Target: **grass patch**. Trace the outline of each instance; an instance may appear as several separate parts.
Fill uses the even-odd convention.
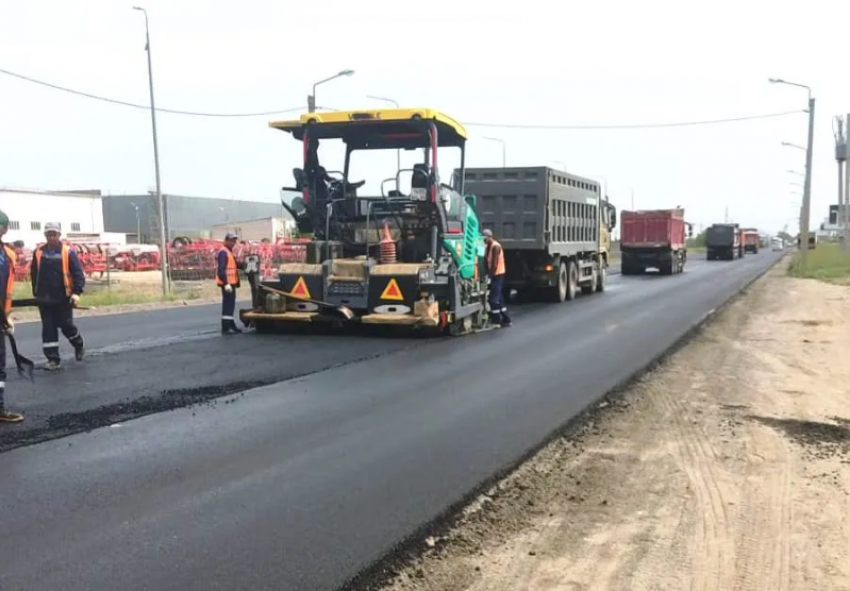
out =
[[[103,284],[88,284],[80,305],[99,308],[138,304],[146,304],[162,302],[187,301],[203,299],[216,299],[219,295],[216,287],[196,284],[188,285],[173,284],[171,293],[163,295],[159,285],[136,285],[118,284],[110,286]],[[14,299],[24,299],[33,297],[31,287],[28,283],[16,283],[14,290]]]
[[[845,285],[850,285],[850,253],[843,253],[838,243],[819,243],[816,249],[808,251],[808,262],[806,270],[801,267],[800,252],[795,252],[788,270],[790,276],[800,278],[807,278]]]

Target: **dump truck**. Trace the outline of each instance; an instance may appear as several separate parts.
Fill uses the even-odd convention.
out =
[[[715,223],[708,227],[705,234],[706,240],[706,257],[708,261],[717,260],[732,260],[743,257],[743,247],[741,241],[741,234],[738,223]]]
[[[330,324],[338,327],[364,325],[394,326],[457,335],[489,327],[484,259],[485,246],[476,210],[475,195],[464,195],[463,173],[450,185],[443,183],[437,165],[446,150],[458,150],[463,171],[467,133],[464,127],[450,116],[428,108],[396,109],[307,113],[296,120],[271,122],[270,127],[290,134],[303,145],[303,166],[294,169],[295,187],[283,187],[283,194],[295,192],[298,196],[283,204],[293,217],[299,233],[313,236],[306,244],[306,261],[281,265],[276,278],[260,279],[257,262],[249,258],[244,261],[252,294],[252,308],[240,310],[241,321],[261,332],[284,326]],[[380,193],[359,194],[367,180],[351,179],[351,156],[356,153],[358,166],[368,165],[370,154],[391,153],[403,149],[421,155],[421,161],[380,182]],[[339,146],[344,146],[343,171],[327,171],[319,161],[319,145]],[[410,190],[402,190],[402,173],[410,177]]]
[[[602,197],[599,182],[545,166],[534,167],[468,168],[465,173],[465,189],[474,194],[478,204],[477,212],[483,228],[490,229],[503,248],[506,264],[505,291],[515,290],[521,299],[560,302],[575,299],[579,290],[585,294],[604,291],[610,246],[610,231],[616,222],[616,209]]]
[[[761,238],[757,228],[744,228],[742,231],[742,237],[741,241],[743,246],[744,253],[748,253],[757,254],[758,252]]]
[[[621,260],[621,274],[632,275],[645,273],[647,269],[654,268],[664,275],[683,273],[687,258],[687,238],[692,236],[692,225],[685,221],[683,208],[629,211],[624,210],[621,214],[621,238],[620,242]]]

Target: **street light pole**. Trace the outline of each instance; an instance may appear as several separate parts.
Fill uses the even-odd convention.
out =
[[[502,139],[491,137],[484,137],[484,139],[497,142],[502,145],[502,167],[506,169],[506,143]]]
[[[801,257],[800,261],[802,269],[806,270],[808,261],[810,216],[813,145],[815,106],[815,100],[812,96],[811,88],[805,85],[772,78],[768,82],[775,84],[785,84],[806,89],[808,93],[808,132],[806,154],[805,184],[802,209],[800,235]]]
[[[156,188],[158,212],[160,223],[162,290],[164,296],[169,293],[169,278],[168,273],[166,221],[165,217],[163,199],[161,188],[156,119],[155,112],[154,91],[148,17],[146,10],[140,7],[133,7],[134,10],[138,10],[144,13],[146,29],[146,47],[149,77],[149,89],[150,95],[153,142],[155,166]]]
[[[387,102],[393,104],[396,108],[400,108],[399,103],[393,99],[371,95],[367,95],[367,99],[368,98],[375,100]],[[400,148],[397,152],[397,172],[401,170],[401,166],[400,157],[401,151]]]
[[[343,76],[350,76],[354,74],[354,70],[347,69],[341,71],[336,74],[313,84],[312,90],[312,94],[308,96],[308,111],[311,113],[315,112],[316,104],[315,98],[316,96],[316,89],[319,85]]]

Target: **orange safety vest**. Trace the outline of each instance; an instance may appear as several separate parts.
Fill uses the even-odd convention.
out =
[[[487,258],[488,272],[495,277],[500,276],[505,274],[505,266],[504,251],[499,242],[493,240],[487,248]],[[498,254],[496,259],[494,256],[494,250],[498,249]]]
[[[9,275],[7,280],[6,293],[4,304],[4,309],[6,314],[10,313],[12,309],[12,300],[15,276],[16,256],[15,251],[6,245],[2,244],[9,262]]]
[[[236,260],[232,252],[228,248],[223,248],[227,256],[226,268],[225,272],[228,284],[235,286],[239,284],[239,278]],[[216,274],[216,284],[219,286],[223,286],[226,284],[221,281],[217,271]]]
[[[69,257],[70,247],[66,244],[62,244],[61,254],[62,260],[62,271],[65,290],[65,295],[69,297],[73,294],[73,281],[70,269]],[[36,281],[36,290],[37,288],[42,268],[41,264],[43,255],[42,251],[44,246],[36,250],[35,257],[38,267]]]

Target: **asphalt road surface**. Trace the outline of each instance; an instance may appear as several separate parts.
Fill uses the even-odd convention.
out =
[[[683,276],[612,277],[608,291],[568,303],[519,307],[514,328],[435,342],[352,338],[200,335],[209,325],[198,309],[156,314],[162,330],[195,335],[194,340],[125,348],[113,322],[134,328],[137,318],[84,319],[96,352],[84,366],[42,379],[26,410],[36,403],[49,418],[58,404],[50,395],[81,411],[130,397],[235,380],[257,381],[258,372],[271,383],[203,405],[155,414],[109,427],[8,451],[0,456],[0,503],[4,522],[0,545],[0,590],[120,588],[126,590],[335,589],[500,470],[508,466],[587,405],[639,369],[693,325],[779,258],[771,252],[732,262],[691,261]],[[141,319],[138,333],[150,337],[157,329]],[[277,354],[262,350],[272,344]]]

